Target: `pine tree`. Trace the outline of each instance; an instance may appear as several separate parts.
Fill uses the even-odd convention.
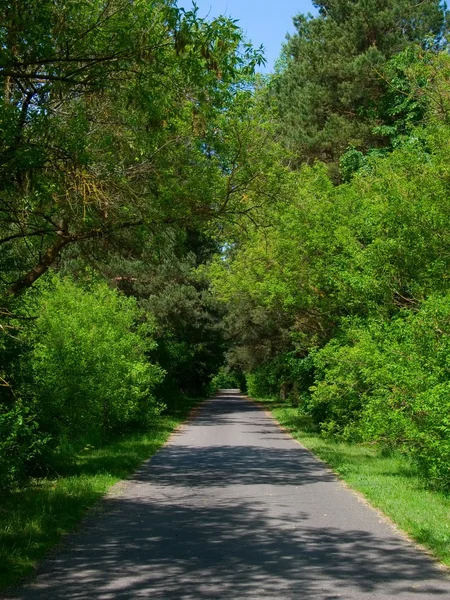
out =
[[[289,38],[284,48],[284,65],[273,81],[272,89],[277,100],[282,135],[287,146],[294,150],[300,162],[310,162],[316,159],[333,162],[350,146],[363,150],[385,144],[382,136],[373,129],[383,121],[378,108],[386,89],[383,67],[391,57],[413,44],[437,50],[443,46],[446,28],[445,9],[437,0],[326,0],[315,3],[319,13],[317,17],[310,15],[298,15],[293,19],[297,32]]]

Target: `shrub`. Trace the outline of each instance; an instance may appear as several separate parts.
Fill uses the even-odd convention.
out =
[[[280,387],[277,380],[276,376],[271,367],[271,363],[268,363],[256,369],[253,372],[246,375],[246,384],[248,395],[254,398],[271,398],[278,397]]]
[[[145,424],[160,410],[151,393],[156,384],[161,381],[163,373],[159,367],[148,362],[146,354],[154,345],[152,341],[152,327],[148,324],[138,324],[140,314],[134,299],[125,297],[103,284],[96,284],[90,289],[84,289],[69,279],[54,279],[51,285],[42,290],[37,303],[37,318],[29,335],[32,348],[23,367],[29,369],[31,377],[30,396],[34,399],[39,422],[57,441],[66,438],[70,440],[103,438],[108,432],[122,430],[137,424]]]
[[[318,352],[315,358],[317,373],[309,410],[321,423],[322,430],[351,440],[375,441],[387,448],[398,448],[416,462],[426,480],[434,486],[446,490],[450,490],[450,295],[435,295],[426,300],[416,312],[405,310],[389,322],[350,322],[340,336]]]
[[[33,414],[28,407],[24,407],[21,403],[17,403],[10,407],[0,404],[0,487],[9,488],[18,483],[25,475],[27,466],[32,459],[39,456],[47,443],[49,438],[41,432]]]
[[[313,352],[309,355],[305,357],[299,357],[295,351],[281,354],[257,368],[251,373],[247,375],[247,385],[249,395],[258,398],[269,398],[278,397],[282,394],[296,404],[302,399],[302,403],[309,394],[309,388],[312,384],[314,380],[314,369]]]
[[[212,395],[216,393],[218,389],[241,389],[242,391],[246,391],[241,388],[245,387],[242,374],[237,372],[227,370],[225,367],[222,367],[216,375],[212,379],[210,383],[209,389],[209,393]]]

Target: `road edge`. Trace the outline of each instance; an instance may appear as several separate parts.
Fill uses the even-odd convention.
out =
[[[382,519],[398,534],[433,561],[436,567],[445,574],[450,576],[450,566],[444,564],[436,557],[430,549],[418,542],[399,526],[392,518],[387,515],[379,508],[373,505],[367,497],[361,492],[353,487],[323,459],[318,456],[310,449],[293,436],[290,430],[281,424],[267,407],[256,399],[242,393],[243,397],[260,408],[276,425],[281,431],[287,435],[303,449],[321,463],[325,470],[334,476],[339,484],[354,495],[363,504],[372,510]]]

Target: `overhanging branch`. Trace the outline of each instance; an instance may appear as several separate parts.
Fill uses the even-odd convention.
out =
[[[70,244],[90,239],[105,237],[119,230],[127,228],[136,227],[143,224],[142,220],[138,221],[126,222],[109,229],[95,229],[75,234],[71,234],[66,231],[58,231],[58,235],[53,244],[49,247],[35,266],[22,277],[13,283],[5,292],[5,296],[16,296],[32,286],[55,262],[61,253],[64,247]]]

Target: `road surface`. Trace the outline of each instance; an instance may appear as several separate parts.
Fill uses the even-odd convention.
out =
[[[130,479],[118,486],[104,501],[104,511],[88,519],[79,532],[70,536],[54,557],[44,562],[35,582],[13,596],[22,600],[127,600],[144,598],[150,600],[255,599],[312,600],[450,600],[450,579],[436,567],[430,559],[396,532],[389,523],[336,480],[328,469],[280,429],[266,413],[231,389],[204,404],[194,419],[173,435],[168,444]]]

